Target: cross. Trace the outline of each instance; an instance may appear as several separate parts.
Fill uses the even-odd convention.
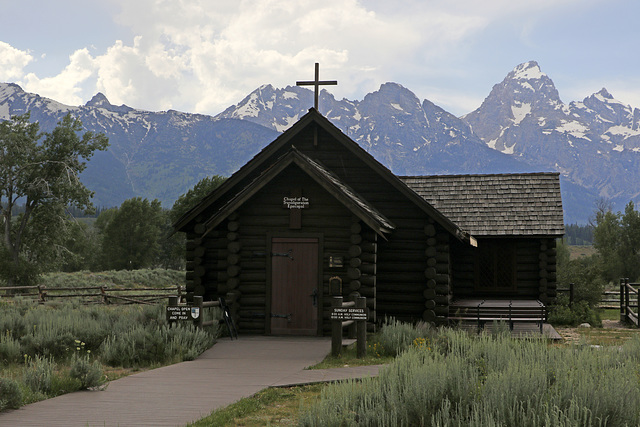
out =
[[[318,111],[319,87],[321,85],[337,85],[337,81],[319,81],[319,63],[315,63],[315,81],[297,81],[296,84],[298,86],[315,86],[314,107]]]

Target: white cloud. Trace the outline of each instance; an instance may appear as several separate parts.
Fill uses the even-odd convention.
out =
[[[321,78],[338,80],[339,85],[330,89],[335,96],[358,99],[387,81],[397,81],[422,96],[439,95],[430,99],[446,108],[449,104],[467,112],[479,105],[475,96],[456,89],[434,91],[435,76],[453,68],[452,59],[472,49],[479,34],[499,23],[517,26],[521,21],[534,22],[550,11],[603,0],[465,0],[410,0],[390,1],[327,0],[320,2],[309,0],[239,0],[234,2],[203,0],[109,0],[120,12],[112,19],[134,37],[115,41],[104,51],[81,49],[71,55],[68,66],[52,77],[40,78],[33,73],[24,76],[24,69],[32,59],[30,55],[0,42],[0,80],[25,80],[27,89],[72,105],[83,103],[98,91],[104,92],[112,103],[154,110],[177,108],[185,111],[215,114],[245,96],[248,92],[265,83],[281,87],[312,78],[314,62],[321,62]]]
[[[27,74],[24,78],[23,88],[27,91],[37,93],[63,103],[70,105],[77,105],[82,102],[81,85],[93,74],[94,66],[94,61],[86,48],[75,51],[69,58],[69,64],[57,75],[53,77],[40,78],[32,73]]]
[[[25,67],[34,59],[28,52],[22,51],[13,47],[7,43],[0,41],[0,81],[12,81],[18,79],[23,76]]]

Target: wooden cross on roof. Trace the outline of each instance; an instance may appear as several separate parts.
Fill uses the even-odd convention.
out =
[[[314,108],[318,111],[319,89],[319,85],[337,85],[337,81],[333,80],[334,81],[319,81],[319,63],[315,63],[315,77],[314,81],[297,81],[296,84],[298,86],[315,86],[314,103]]]

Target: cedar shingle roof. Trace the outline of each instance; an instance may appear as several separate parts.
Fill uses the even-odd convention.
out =
[[[505,236],[509,235],[520,236],[560,236],[564,234],[564,222],[559,177],[559,173],[524,173],[520,174],[458,175],[400,177],[408,186],[451,220],[463,230],[475,236]]]

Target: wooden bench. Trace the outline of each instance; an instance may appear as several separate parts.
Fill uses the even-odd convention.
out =
[[[513,331],[515,323],[534,323],[538,325],[541,333],[543,332],[543,325],[546,319],[546,308],[543,303],[538,300],[516,300],[494,299],[462,299],[453,301],[449,307],[449,321],[464,321],[477,323],[478,328],[482,329],[487,322],[500,321],[504,321],[509,324],[509,328]]]

